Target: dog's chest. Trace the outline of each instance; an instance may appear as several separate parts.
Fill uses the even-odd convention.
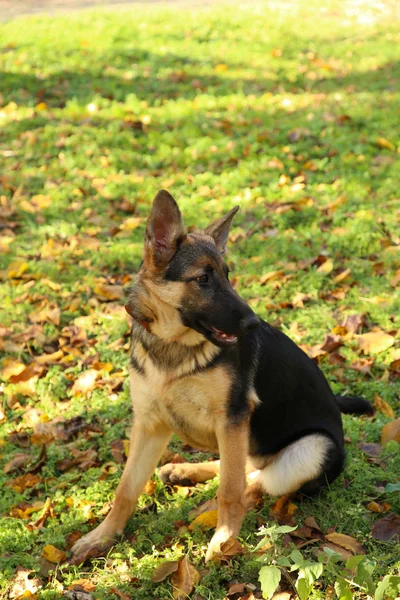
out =
[[[225,424],[231,387],[231,379],[224,367],[218,366],[195,374],[177,378],[156,369],[146,375],[131,370],[131,392],[133,405],[136,418],[155,423],[160,420],[165,423],[176,433],[187,442],[196,447],[213,450],[217,450],[216,431],[218,425]]]

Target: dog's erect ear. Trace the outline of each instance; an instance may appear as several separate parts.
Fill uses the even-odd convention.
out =
[[[233,218],[239,209],[239,206],[235,206],[225,215],[210,225],[204,230],[206,234],[210,235],[214,240],[217,247],[221,254],[225,254],[226,246],[228,240],[229,232]]]
[[[147,221],[145,244],[145,258],[150,255],[154,264],[159,267],[166,266],[176,251],[179,244],[185,236],[185,228],[180,210],[176,202],[170,193],[165,190],[160,190],[154,198],[150,215]]]

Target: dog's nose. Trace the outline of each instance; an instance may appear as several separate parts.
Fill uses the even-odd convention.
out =
[[[254,313],[243,317],[240,321],[240,328],[243,333],[247,333],[249,331],[258,327],[259,323],[259,318]]]

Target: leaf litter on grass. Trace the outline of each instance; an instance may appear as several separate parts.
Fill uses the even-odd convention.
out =
[[[0,543],[0,589],[11,589],[16,563],[33,572],[23,580],[27,592],[42,596],[65,591],[74,579],[66,567],[56,577],[49,562],[43,588],[28,588],[35,566],[46,544],[66,552],[69,537],[94,527],[98,510],[106,510],[126,458],[131,417],[125,384],[129,327],[123,308],[125,294],[140,261],[144,222],[156,189],[168,186],[179,198],[188,222],[200,227],[238,203],[243,208],[232,232],[229,257],[235,287],[265,319],[288,331],[320,365],[338,393],[358,393],[374,401],[374,417],[344,417],[349,458],[344,476],[312,504],[294,499],[267,501],[246,519],[240,543],[245,551],[255,543],[255,528],[272,515],[304,524],[285,540],[310,555],[319,544],[335,544],[343,554],[352,550],[324,538],[325,533],[349,536],[378,556],[381,546],[370,537],[371,527],[395,532],[400,503],[388,486],[398,485],[399,360],[399,245],[396,177],[399,165],[396,113],[398,102],[396,85],[399,43],[397,21],[380,9],[335,2],[326,14],[314,1],[291,5],[291,16],[262,3],[230,13],[213,6],[207,11],[162,12],[148,7],[144,13],[111,12],[12,22],[2,25],[0,120],[2,124],[0,157],[6,165],[0,178],[0,346],[1,392],[5,394],[0,413],[1,477],[5,492],[0,504],[5,541],[10,521],[21,533],[10,535],[16,560],[9,557],[9,542]],[[179,560],[186,548],[173,555],[173,542],[199,549],[189,559],[199,572],[211,530],[188,527],[199,514],[216,510],[213,482],[190,488],[161,489],[152,482],[147,489],[158,508],[157,519],[148,512],[138,513],[129,524],[127,536],[136,531],[133,544],[118,543],[105,568],[87,569],[94,588],[80,591],[102,597],[129,595],[139,599],[172,594],[171,580],[151,583],[152,569],[160,558]],[[204,575],[198,585],[202,595],[226,596],[225,575],[257,585],[259,565],[239,551]],[[168,460],[198,460],[174,440]],[[119,560],[127,560],[132,577],[122,586],[116,575]],[[383,558],[376,576],[382,579],[394,566]],[[243,588],[242,597],[258,597],[259,588]],[[330,590],[323,575],[317,595]],[[19,43],[23,23],[24,45]]]

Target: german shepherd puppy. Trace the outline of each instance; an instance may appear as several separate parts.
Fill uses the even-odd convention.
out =
[[[272,495],[280,495],[298,491],[308,495],[316,493],[327,483],[331,483],[342,472],[345,456],[341,412],[371,412],[371,404],[360,398],[335,397],[319,367],[285,335],[257,317],[230,285],[228,268],[223,258],[232,219],[237,212],[238,206],[202,231],[186,233],[178,205],[167,191],[161,190],[155,197],[146,228],[143,262],[131,291],[127,310],[133,318],[130,360],[131,393],[135,418],[127,461],[112,509],[104,521],[93,531],[77,541],[72,552],[82,557],[92,556],[112,545],[134,511],[137,500],[174,432],[194,447],[219,453],[221,460],[197,465],[189,463],[164,465],[159,472],[161,480],[177,483],[206,481],[220,472],[220,485],[218,495],[218,524],[207,550],[206,560],[210,560],[228,538],[239,534],[246,507],[246,472],[251,483]]]

